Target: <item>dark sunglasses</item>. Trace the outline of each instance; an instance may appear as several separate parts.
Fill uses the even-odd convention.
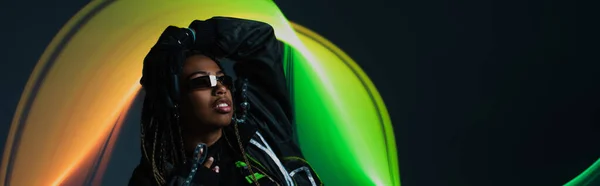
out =
[[[205,88],[209,88],[217,86],[217,82],[221,82],[222,85],[230,89],[233,85],[233,81],[231,77],[226,75],[220,76],[210,75],[206,75],[208,76],[202,76],[191,79],[188,82],[188,86],[189,90],[200,89]]]

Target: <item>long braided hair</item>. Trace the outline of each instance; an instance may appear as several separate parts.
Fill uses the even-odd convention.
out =
[[[142,163],[151,168],[153,177],[156,184],[163,185],[167,182],[166,178],[171,168],[185,164],[186,160],[182,134],[179,118],[179,78],[183,65],[184,60],[191,55],[198,54],[198,52],[193,52],[180,45],[155,45],[144,59],[143,75],[140,81],[145,93],[141,119],[141,141]]]

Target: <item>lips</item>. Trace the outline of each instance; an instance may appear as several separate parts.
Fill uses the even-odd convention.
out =
[[[218,112],[223,114],[230,113],[232,110],[232,105],[231,101],[225,98],[219,98],[221,99],[217,99],[213,104],[213,109]]]

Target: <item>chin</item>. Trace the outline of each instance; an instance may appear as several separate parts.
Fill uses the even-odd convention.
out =
[[[213,122],[216,126],[221,127],[225,127],[230,125],[232,121],[232,115],[228,114],[222,114],[224,115],[215,116]]]

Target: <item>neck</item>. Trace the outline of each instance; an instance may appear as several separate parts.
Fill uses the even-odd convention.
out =
[[[221,137],[222,135],[222,128],[216,128],[218,129],[208,130],[199,130],[203,132],[192,131],[194,130],[183,131],[184,143],[186,152],[193,152],[195,149],[197,144],[202,143],[204,143],[209,147],[216,143]]]

